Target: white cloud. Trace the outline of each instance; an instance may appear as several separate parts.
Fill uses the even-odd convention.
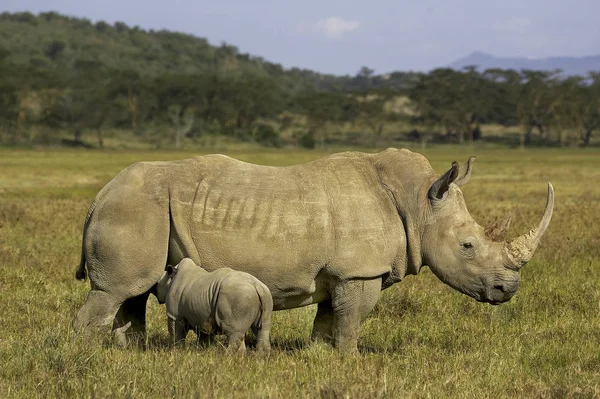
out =
[[[342,37],[346,33],[356,30],[360,27],[361,23],[357,21],[347,20],[337,16],[334,16],[319,20],[314,26],[314,29],[316,32],[324,34],[327,38],[334,39]]]

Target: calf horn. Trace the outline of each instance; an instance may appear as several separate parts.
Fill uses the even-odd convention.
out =
[[[548,183],[548,196],[545,210],[538,226],[527,233],[511,241],[506,244],[506,249],[509,260],[514,269],[518,270],[531,259],[538,245],[550,222],[552,216],[554,203],[554,189],[551,183]]]

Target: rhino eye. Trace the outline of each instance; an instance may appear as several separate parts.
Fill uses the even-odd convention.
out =
[[[471,243],[467,242],[465,243],[462,244],[462,245],[465,249],[469,249],[473,247],[473,245]]]

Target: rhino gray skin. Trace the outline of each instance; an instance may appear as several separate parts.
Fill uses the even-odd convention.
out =
[[[244,337],[247,330],[251,327],[257,338],[257,351],[270,351],[269,335],[271,314],[273,306],[272,298],[267,286],[250,274],[227,268],[222,268],[209,272],[198,266],[190,258],[185,258],[175,267],[168,265],[157,285],[156,290],[159,303],[166,303],[170,341],[176,344],[182,343],[190,329],[194,329],[198,335],[198,341],[207,340],[212,333],[223,332],[227,337],[227,345],[240,353],[245,351]]]
[[[91,289],[86,301],[73,320],[75,331],[112,324],[114,330],[131,323],[127,339],[144,337],[146,301],[168,264],[177,264],[186,256],[210,271],[225,267],[248,272],[267,285],[271,292],[275,310],[319,304],[310,339],[324,339],[343,349],[355,350],[361,323],[376,304],[380,291],[427,266],[445,283],[479,301],[497,304],[508,301],[518,289],[518,269],[530,260],[552,217],[554,190],[549,183],[546,209],[537,228],[509,242],[503,241],[510,218],[485,229],[476,223],[467,210],[460,187],[468,182],[474,160],[473,156],[461,167],[456,163],[442,176],[437,175],[423,156],[406,150],[389,149],[375,154],[355,152],[337,153],[305,164],[286,167],[261,166],[239,161],[223,155],[210,155],[170,162],[140,162],[126,168],[102,188],[92,203],[85,222],[81,262],[76,276],[82,280],[89,271]]]

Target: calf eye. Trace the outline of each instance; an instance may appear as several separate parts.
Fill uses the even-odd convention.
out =
[[[471,243],[467,242],[463,244],[463,247],[467,249],[471,248],[474,246]]]

